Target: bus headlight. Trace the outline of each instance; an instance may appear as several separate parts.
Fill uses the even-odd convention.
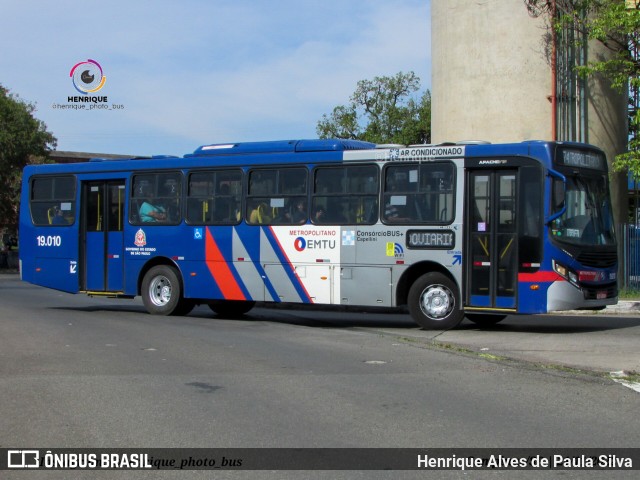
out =
[[[564,278],[577,287],[579,287],[578,280],[579,278],[577,273],[561,264],[560,264],[554,260],[553,265],[554,271]]]
[[[553,262],[554,270],[560,275],[565,278],[568,278],[568,269],[562,265],[554,261]]]

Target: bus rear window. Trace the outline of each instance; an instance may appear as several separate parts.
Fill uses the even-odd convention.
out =
[[[73,224],[75,220],[76,181],[74,176],[48,176],[46,177],[34,177],[31,182],[30,187],[30,208],[32,220],[34,225],[45,226],[49,225],[56,226],[67,226]]]

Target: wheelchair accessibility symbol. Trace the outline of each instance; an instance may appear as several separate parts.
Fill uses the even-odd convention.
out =
[[[203,228],[194,228],[194,239],[197,240],[202,240],[203,238]]]

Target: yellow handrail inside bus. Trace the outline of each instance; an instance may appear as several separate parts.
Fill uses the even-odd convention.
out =
[[[478,237],[478,240],[485,253],[486,256],[489,257],[488,244],[488,236],[485,235],[484,237]],[[484,239],[484,243],[483,241]]]
[[[208,202],[207,200],[203,200],[202,203],[202,222],[205,223],[206,221],[206,216],[208,212]]]
[[[98,193],[97,202],[97,218],[96,231],[101,231],[102,216],[101,209],[101,197],[100,193]]]

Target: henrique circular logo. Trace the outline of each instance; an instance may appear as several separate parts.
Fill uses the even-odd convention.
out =
[[[89,59],[86,61],[78,63],[71,68],[70,76],[72,79],[74,87],[81,93],[86,94],[97,92],[105,85],[106,78],[99,63],[94,60]]]

